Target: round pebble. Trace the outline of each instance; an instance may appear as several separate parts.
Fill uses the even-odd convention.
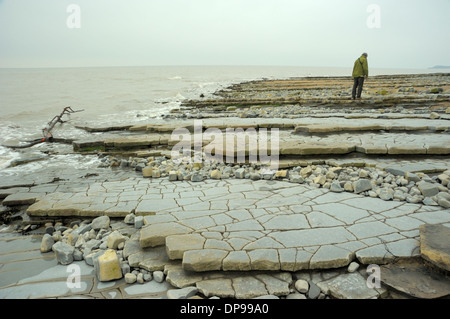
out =
[[[309,284],[306,280],[300,279],[295,282],[295,287],[298,292],[303,293],[307,293],[309,289]]]
[[[154,272],[153,273],[153,277],[156,282],[161,283],[163,282],[164,278],[164,273],[161,271],[156,271]]]
[[[129,284],[132,284],[136,282],[137,280],[137,276],[133,273],[126,273],[125,276],[125,282]]]

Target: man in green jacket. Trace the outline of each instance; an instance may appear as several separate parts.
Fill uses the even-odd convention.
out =
[[[369,74],[368,65],[367,59],[368,55],[367,53],[363,53],[360,58],[359,58],[355,61],[352,76],[354,80],[354,83],[352,91],[352,99],[355,100],[355,98],[361,99],[361,95],[365,78],[367,78]]]

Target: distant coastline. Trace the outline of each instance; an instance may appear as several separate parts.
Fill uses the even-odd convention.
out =
[[[450,66],[437,65],[435,66],[428,68],[430,69],[450,69]]]

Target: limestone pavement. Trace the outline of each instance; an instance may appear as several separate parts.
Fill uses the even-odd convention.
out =
[[[82,287],[73,289],[67,286],[68,266],[57,265],[53,253],[41,254],[36,250],[41,240],[21,237],[12,238],[9,232],[2,234],[2,244],[0,276],[2,284],[0,290],[1,298],[31,298],[77,296],[96,298],[132,298],[137,297],[166,298],[168,290],[195,286],[206,296],[249,298],[265,295],[289,295],[293,273],[325,269],[334,275],[316,281],[330,283],[339,273],[330,269],[344,268],[354,260],[363,265],[388,263],[400,258],[420,256],[419,229],[422,224],[438,224],[450,226],[450,210],[440,207],[371,198],[351,193],[335,193],[325,189],[282,181],[233,179],[219,180],[208,180],[198,183],[187,181],[170,181],[166,178],[154,179],[119,174],[115,179],[97,180],[67,191],[52,191],[43,196],[36,196],[36,202],[28,208],[29,215],[94,217],[101,215],[121,217],[118,222],[112,224],[113,229],[126,229],[122,218],[131,213],[144,216],[144,226],[130,235],[130,240],[124,248],[130,265],[153,271],[163,271],[167,277],[162,283],[151,281],[142,285],[131,285],[124,283],[124,279],[106,283],[98,281],[91,267],[80,261]],[[350,277],[363,284],[366,278],[357,272]],[[380,292],[372,290],[370,297],[379,297]],[[19,248],[14,248],[14,243],[25,243]],[[33,196],[28,194],[27,204]],[[321,290],[326,291],[331,288],[327,286]],[[22,267],[29,268],[25,273]]]

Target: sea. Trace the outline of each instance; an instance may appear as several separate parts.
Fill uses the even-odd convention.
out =
[[[38,172],[45,167],[60,169],[68,166],[80,168],[88,168],[98,166],[99,162],[97,156],[84,156],[72,153],[70,145],[63,145],[56,143],[49,148],[48,143],[41,143],[29,148],[17,149],[7,147],[3,145],[24,145],[29,141],[44,137],[42,131],[55,116],[60,115],[64,108],[68,107],[77,112],[64,116],[65,123],[56,125],[52,132],[55,137],[70,139],[79,139],[89,135],[85,131],[75,127],[76,123],[85,122],[100,126],[130,123],[145,123],[157,118],[177,107],[186,99],[198,99],[202,93],[206,98],[211,97],[214,92],[240,82],[262,79],[280,79],[309,76],[351,76],[351,68],[264,66],[136,66],[130,67],[44,68],[0,68],[0,176],[17,175],[23,172]],[[430,69],[371,69],[371,75],[414,74],[448,72],[448,70]],[[16,163],[25,163],[27,158],[41,159],[17,166]]]

